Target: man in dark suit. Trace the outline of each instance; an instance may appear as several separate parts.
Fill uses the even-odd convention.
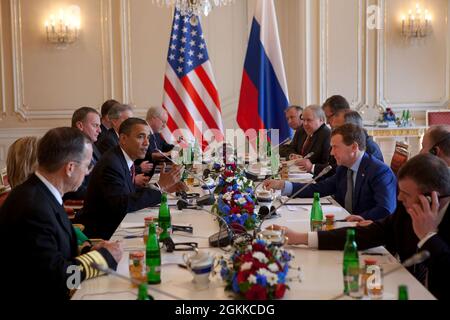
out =
[[[83,280],[100,275],[98,271],[92,268],[91,263],[95,262],[104,267],[115,268],[123,253],[119,243],[103,242],[86,254],[79,255],[75,232],[62,205],[62,195],[67,192],[76,190],[88,172],[92,156],[92,144],[80,131],[73,128],[55,128],[46,133],[39,143],[37,154],[39,165],[35,173],[25,182],[14,189],[0,210],[0,248],[5,259],[0,265],[0,271],[2,275],[2,293],[9,299],[22,299],[24,292],[30,293],[33,299],[46,299],[50,301],[68,299],[71,291]]]
[[[119,104],[119,102],[113,99],[111,99],[104,102],[101,107],[101,122],[100,129],[101,127],[101,132],[98,138],[99,141],[103,135],[111,128],[111,122],[108,117],[109,110],[111,109],[113,105],[118,104]]]
[[[322,108],[325,114],[327,123],[331,126],[332,126],[332,122],[335,116],[339,111],[346,110],[350,110],[350,106],[348,102],[343,96],[339,95],[335,95],[330,97],[323,103]]]
[[[313,105],[307,107],[303,112],[302,118],[303,120],[303,128],[306,134],[301,135],[299,142],[300,146],[300,153],[296,155],[291,153],[290,159],[301,159],[310,153],[314,154],[309,158],[312,164],[323,163],[328,159],[330,150],[330,138],[331,132],[325,123],[325,115],[320,106]]]
[[[93,154],[91,164],[92,169],[100,159],[101,155],[98,149],[95,144],[100,133],[100,116],[96,110],[92,108],[88,107],[82,107],[75,111],[72,117],[72,128],[76,128],[85,134],[89,138],[92,143],[93,150]],[[63,200],[84,200],[85,195],[90,177],[90,173],[84,178],[83,182],[76,192],[72,192],[66,193],[63,198]]]
[[[145,159],[146,160],[154,163],[163,162],[167,161],[166,157],[170,157],[170,153],[173,149],[174,145],[168,143],[162,138],[161,132],[166,126],[168,119],[168,115],[166,110],[161,107],[151,107],[147,112],[146,119],[151,128],[152,133],[150,137],[149,146]],[[164,155],[157,151],[160,150]]]
[[[351,123],[360,127],[363,128],[363,121],[361,115],[356,111],[349,109],[344,109],[337,111],[331,119],[331,126],[333,130],[345,124]],[[324,163],[318,163],[313,165],[308,159],[305,159],[298,161],[299,166],[306,171],[311,173],[315,176],[319,175],[322,170],[329,165],[331,165],[333,169],[324,177],[329,177],[335,174],[337,165],[336,160],[333,155],[330,154],[328,162]],[[381,151],[378,145],[371,136],[370,137],[365,129],[364,131],[366,142],[366,153],[373,156],[382,162],[385,162]]]
[[[122,123],[119,130],[120,138],[119,145],[113,148],[103,155],[100,161],[93,170],[89,184],[85,201],[84,210],[81,220],[86,227],[85,233],[90,237],[109,239],[121,222],[127,213],[136,211],[160,203],[161,197],[161,192],[148,187],[137,190],[133,181],[135,174],[135,168],[134,161],[139,158],[144,158],[149,145],[148,137],[151,131],[145,120],[131,117]],[[170,172],[166,173],[162,170],[158,184],[160,189],[165,192],[175,192],[185,187],[180,183],[181,167],[173,166]]]
[[[394,214],[365,226],[356,227],[356,242],[360,251],[384,245],[390,253],[399,257],[402,262],[422,250],[430,251],[430,258],[423,263],[409,268],[410,272],[421,282],[439,299],[450,300],[450,292],[448,288],[450,284],[450,195],[450,173],[446,163],[440,159],[430,154],[425,154],[414,157],[401,168],[398,175],[399,183],[399,194],[398,199],[401,203]],[[315,233],[298,233],[288,229],[286,234],[290,244],[302,244],[322,250],[343,250],[346,239],[346,228]],[[275,226],[275,230],[281,227]]]
[[[352,216],[348,219],[370,219],[374,220],[383,218],[393,213],[396,207],[396,177],[388,166],[364,152],[365,148],[365,136],[362,128],[351,124],[347,124],[334,130],[331,137],[332,153],[337,160],[338,167],[335,175],[316,184],[311,185],[297,196],[311,199],[316,191],[322,196],[333,195],[338,203],[349,212],[357,217]],[[272,180],[264,182],[267,188],[283,190],[283,194],[288,196],[298,191],[304,185]]]
[[[291,154],[300,154],[301,150],[300,137],[305,134],[302,126],[303,122],[301,118],[302,116],[303,108],[299,106],[291,106],[286,109],[285,113],[286,119],[290,128],[295,131],[294,137],[290,143],[280,146],[279,151],[280,156],[289,159]]]
[[[102,154],[106,152],[119,144],[119,129],[122,122],[131,117],[133,117],[133,111],[131,106],[122,104],[114,104],[110,109],[108,113],[108,119],[110,120],[111,126],[105,134],[101,138],[97,143],[97,147]]]

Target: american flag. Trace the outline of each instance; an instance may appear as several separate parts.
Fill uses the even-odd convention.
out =
[[[173,133],[178,129],[184,129],[184,138],[191,141],[201,138],[211,139],[204,136],[205,130],[211,129],[223,137],[223,128],[220,102],[218,93],[199,18],[195,16],[183,16],[175,9],[169,47],[164,85],[163,106],[167,111],[169,115],[166,129],[162,133],[167,142],[173,140]],[[207,145],[203,144],[203,149]]]

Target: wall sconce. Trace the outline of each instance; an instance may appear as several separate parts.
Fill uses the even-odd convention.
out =
[[[80,9],[77,5],[72,5],[65,11],[61,8],[57,17],[53,13],[45,23],[46,34],[48,42],[60,46],[65,46],[73,43],[78,40],[80,32]]]
[[[428,10],[422,11],[419,4],[416,4],[415,13],[413,10],[409,10],[407,19],[403,14],[402,19],[402,36],[409,38],[420,38],[428,36],[430,34],[432,17]]]

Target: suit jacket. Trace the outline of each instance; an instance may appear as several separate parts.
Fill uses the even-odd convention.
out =
[[[293,138],[290,144],[280,146],[279,152],[280,156],[288,159],[291,154],[299,154],[301,153],[301,149],[303,144],[300,144],[300,138],[305,135],[306,135],[306,133],[303,128],[304,127],[300,127],[300,128],[296,130]]]
[[[119,139],[114,129],[110,128],[97,142],[96,145],[98,149],[102,155],[110,149],[118,145],[119,145]]]
[[[366,219],[375,220],[383,218],[394,212],[396,208],[396,177],[389,167],[372,156],[365,153],[361,162],[357,175],[353,198],[353,208],[352,213],[359,215]],[[316,191],[322,196],[326,196],[333,195],[338,203],[344,207],[347,188],[347,174],[348,168],[339,165],[335,175],[316,184],[311,185],[297,196],[311,199]],[[293,193],[299,190],[304,184],[294,184]]]
[[[360,227],[356,228],[356,242],[360,250],[381,246],[385,246],[390,253],[399,257],[402,262],[410,257],[419,251],[417,246],[419,240],[414,231],[411,217],[400,202],[395,213],[366,227]],[[450,299],[450,292],[448,288],[450,284],[450,208],[449,206],[438,228],[438,234],[427,241],[420,250],[428,250],[431,254],[430,258],[421,265],[409,268],[407,269],[420,280],[419,271],[424,265],[428,270],[428,289],[439,299]],[[319,249],[324,250],[343,250],[346,239],[346,228],[331,231],[318,233]]]
[[[91,174],[87,175],[86,175],[80,187],[79,187],[77,191],[73,192],[66,193],[63,198],[64,202],[66,200],[84,200],[91,175]],[[100,160],[101,156],[102,155],[94,143],[93,145],[93,156],[91,162],[91,163],[94,167],[99,160]]]
[[[384,162],[383,154],[382,153],[378,145],[373,139],[371,136],[369,136],[367,132],[365,132],[366,138],[366,153],[373,156],[382,162]],[[327,163],[321,164],[316,164],[314,167],[314,173],[313,171],[314,176],[315,176],[319,175],[322,170],[329,165],[332,165],[332,170],[323,178],[330,177],[336,173],[336,171],[337,165],[336,160],[333,155],[330,154],[329,158]]]
[[[372,155],[376,158],[383,162],[384,162],[383,154],[382,153],[379,146],[378,145],[373,139],[371,136],[369,136],[367,132],[365,132],[366,136],[366,151],[367,153]]]
[[[132,182],[131,174],[120,146],[116,146],[103,155],[101,159],[94,169],[90,180],[85,200],[83,212],[81,219],[86,228],[85,233],[90,237],[109,239],[117,228],[127,213],[136,211],[159,203],[161,198],[161,192],[146,188],[138,190],[136,190]]]
[[[0,249],[5,259],[0,265],[0,273],[6,275],[2,279],[2,292],[6,293],[10,298],[17,298],[24,294],[23,290],[38,293],[33,295],[33,299],[69,299],[69,290],[65,282],[74,273],[67,269],[74,264],[82,267],[81,280],[98,274],[86,261],[100,262],[97,253],[78,256],[78,249],[75,233],[66,213],[50,191],[34,173],[27,181],[13,189],[10,195],[0,210]],[[106,249],[99,249],[100,260],[104,259],[111,268],[116,268],[117,264],[114,259]]]
[[[324,124],[312,135],[312,141],[309,148],[306,149],[305,155],[311,152],[314,152],[314,155],[309,159],[313,164],[318,163],[326,163],[329,157],[330,149],[331,130]],[[299,150],[301,151],[305,142],[306,142],[307,136],[306,131],[305,134],[301,135],[299,141],[299,146],[300,144]]]

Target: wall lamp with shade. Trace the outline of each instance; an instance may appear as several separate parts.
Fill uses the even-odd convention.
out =
[[[47,41],[52,44],[55,44],[60,47],[64,47],[77,41],[79,37],[80,33],[81,24],[80,13],[80,7],[75,5],[70,5],[66,10],[60,9],[57,15],[53,14],[50,15],[48,20],[45,21],[45,26]]]
[[[415,10],[409,9],[408,16],[402,15],[401,22],[401,32],[403,37],[410,38],[423,38],[429,35],[431,31],[432,14],[426,9],[422,9],[417,2]]]

